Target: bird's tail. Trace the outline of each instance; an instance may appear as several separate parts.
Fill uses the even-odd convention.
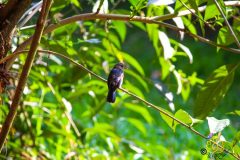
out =
[[[107,102],[112,103],[114,103],[116,98],[116,91],[109,90],[108,93],[107,98]]]

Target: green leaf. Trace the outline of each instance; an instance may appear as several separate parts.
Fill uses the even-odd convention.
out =
[[[204,25],[203,21],[202,20],[203,18],[201,14],[198,9],[198,6],[196,0],[177,0],[175,6],[175,12],[178,12],[182,10],[194,9],[195,10],[195,14],[200,18],[198,18],[199,22],[203,35],[205,34]]]
[[[122,52],[123,56],[125,61],[134,67],[141,75],[145,75],[144,71],[142,67],[136,59],[130,55],[126,53]]]
[[[137,129],[143,133],[145,137],[147,135],[147,131],[144,125],[140,120],[133,118],[127,118],[127,121],[137,128]]]
[[[234,111],[227,113],[227,114],[240,116],[240,110],[234,110]]]
[[[189,82],[184,82],[186,81],[182,82],[182,89],[181,94],[183,98],[184,101],[188,101],[187,100],[190,94],[191,88],[191,87]]]
[[[76,7],[81,8],[81,6],[78,0],[71,0],[71,1]]]
[[[181,76],[178,72],[179,71],[174,70],[173,73],[177,82],[178,86],[177,90],[177,94],[180,94],[182,90],[182,80],[181,82],[182,77]]]
[[[161,112],[160,113],[160,114],[162,118],[167,124],[169,127],[173,129],[173,131],[175,131],[174,126],[173,119],[166,115]],[[167,111],[169,110],[161,109],[163,110],[170,115],[174,116],[171,112]]]
[[[219,32],[218,35],[217,39],[217,43],[221,45],[229,45],[235,42],[235,41],[232,35],[227,27],[222,27]],[[240,38],[240,35],[237,34],[237,37]],[[234,30],[236,34],[238,32]]]
[[[123,83],[123,87],[128,89],[130,91],[139,96],[143,98],[145,97],[142,91],[132,83],[125,80]]]
[[[166,79],[167,77],[170,73],[170,68],[174,65],[171,64],[170,60],[166,60],[162,57],[159,57],[159,61],[161,65],[161,67],[162,77],[161,75],[162,80]]]
[[[185,111],[181,109],[179,109],[175,114],[175,118],[179,119],[181,121],[187,124],[192,124],[193,120],[192,122],[192,117]],[[180,123],[176,122],[176,125]]]
[[[194,111],[194,116],[198,118],[203,119],[208,115],[209,115],[212,110],[216,108],[227,92],[232,83],[234,76],[235,71],[239,65],[240,64],[229,64],[231,65],[226,65],[222,66],[214,71],[205,82],[198,94],[195,103],[193,113]]]
[[[130,21],[130,23],[134,25],[144,31],[146,31],[146,27],[145,26],[142,22],[138,22]]]
[[[120,37],[122,42],[124,42],[124,41],[126,37],[126,27],[125,22],[115,21],[113,21],[114,28],[117,32]]]
[[[124,106],[128,109],[140,114],[150,125],[151,123],[152,125],[153,119],[148,110],[145,108],[139,105],[131,103],[125,103]]]
[[[97,135],[98,134],[107,136],[111,137],[115,139],[119,139],[119,138],[113,131],[114,128],[110,125],[106,123],[97,123],[91,128],[87,128],[83,131],[86,132],[87,132],[87,133],[91,138],[93,135]]]
[[[218,15],[220,15],[220,13],[215,3],[214,4],[214,0],[208,0],[206,10],[205,11],[204,20],[207,20],[213,18]]]
[[[185,17],[182,17],[182,19],[186,27],[186,29],[187,27],[189,31],[194,34],[197,34],[197,32],[196,28],[192,22],[193,21],[191,21]]]
[[[179,110],[175,113],[174,117],[184,123],[190,125],[193,123],[193,118],[185,111],[181,109]],[[168,125],[169,127],[173,129],[174,133],[176,129],[176,127],[179,123],[171,118],[160,112],[161,115],[163,119]],[[165,110],[165,111],[171,115],[174,115],[169,112],[169,111]]]
[[[232,146],[233,148],[236,144],[237,146],[239,142],[240,145],[240,131],[238,131],[235,135],[233,140],[232,142]]]
[[[145,80],[144,82],[144,78],[143,80],[142,76],[131,70],[126,69],[124,72],[127,74],[128,74],[138,81],[144,88],[148,93],[149,89],[147,84]]]

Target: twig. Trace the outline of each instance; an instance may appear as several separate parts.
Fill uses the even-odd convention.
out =
[[[136,95],[123,88],[120,88],[118,89],[137,99],[154,109],[167,116],[173,120],[176,121],[183,126],[188,129],[195,134],[207,140],[208,140],[213,143],[220,148],[224,150],[224,152],[228,153],[234,157],[234,158],[239,159],[235,154],[229,151],[222,146],[217,143],[214,141],[210,139],[210,140],[205,136],[194,129],[189,125],[186,124],[180,120],[176,118],[172,115],[168,113],[163,109],[151,103]],[[38,50],[38,52],[46,53],[48,54],[52,54],[63,58],[89,73],[95,77],[106,83],[108,81],[106,80],[100,76],[88,69],[82,65],[73,60],[67,56],[64,55],[53,51],[45,50]],[[28,51],[26,50],[23,51],[15,53],[18,54],[20,54]],[[14,58],[15,57],[10,55],[8,59]],[[1,60],[0,63],[1,65]],[[15,56],[17,56],[16,54]]]
[[[189,8],[185,3],[180,0],[179,0],[186,9],[187,7],[187,9],[191,14],[195,16],[200,20],[211,29],[214,30],[216,30],[207,22],[203,20],[205,19],[203,19],[195,13],[196,11],[195,12],[191,11],[193,10]],[[197,11],[199,14],[199,10],[197,10]]]
[[[236,35],[233,30],[226,17],[221,7],[217,1],[218,0],[214,0],[214,2],[216,5],[219,11],[224,19],[227,26],[228,27],[230,32],[234,38],[235,41],[238,47],[239,48],[240,48],[240,44]]]
[[[0,153],[2,149],[7,136],[14,120],[16,115],[19,104],[22,94],[24,88],[27,80],[27,78],[31,69],[38,45],[39,45],[40,41],[43,31],[46,19],[47,19],[48,12],[50,8],[52,1],[53,0],[44,0],[42,10],[39,17],[37,24],[36,30],[34,34],[32,43],[25,63],[23,67],[15,93],[11,106],[11,108],[6,118],[1,131],[0,134]]]

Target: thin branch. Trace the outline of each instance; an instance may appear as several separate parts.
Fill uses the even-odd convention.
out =
[[[187,8],[188,11],[193,15],[203,22],[204,24],[210,28],[210,29],[215,30],[211,25],[199,16],[195,13],[196,11],[195,12],[191,11],[193,10],[189,8],[185,3],[180,0],[179,0],[185,8]],[[197,11],[199,14],[199,10],[197,10]]]
[[[191,10],[184,10],[177,13],[168,14],[159,16],[156,16],[151,18],[152,20],[156,20],[161,21],[171,19],[176,17],[180,17],[188,15],[194,13],[195,13],[197,12],[193,9],[189,9]],[[240,6],[240,1],[226,1],[224,2],[225,6]],[[198,7],[198,11],[201,12],[205,11],[206,7],[207,6],[200,6],[202,7]]]
[[[120,90],[135,98],[144,103],[148,106],[165,115],[175,121],[189,130],[195,134],[213,143],[220,148],[225,152],[233,156],[234,158],[239,159],[236,155],[214,141],[205,136],[199,132],[197,131],[189,125],[186,124],[180,120],[176,118],[172,115],[168,113],[163,109],[162,108],[155,105],[134,94],[123,88],[119,88],[119,90]],[[53,51],[45,50],[38,50],[38,52],[50,54],[55,55],[62,58],[66,59],[69,62],[74,64],[81,69],[82,69],[89,73],[93,76],[97,78],[106,83],[107,83],[107,80],[98,75],[77,62],[73,60],[67,56],[64,55]],[[28,52],[28,50],[24,50],[22,51],[16,53],[14,53],[19,55],[20,54]],[[11,56],[13,55],[9,55],[7,59],[15,58],[13,57],[16,56],[18,55]],[[1,61],[0,63],[1,65]]]
[[[25,63],[23,67],[15,93],[11,106],[11,108],[8,114],[2,127],[2,129],[0,133],[0,152],[1,152],[7,136],[15,118],[19,104],[22,94],[24,88],[26,84],[27,79],[33,63],[34,57],[35,57],[37,48],[40,42],[40,41],[43,31],[46,19],[47,19],[48,12],[50,8],[52,1],[53,0],[44,0],[43,4],[44,4],[40,15],[38,20],[36,29],[34,34],[32,43]]]
[[[239,49],[229,48],[222,45],[219,45],[214,42],[210,40],[205,38],[198,35],[193,34],[190,32],[184,29],[182,29],[172,25],[154,20],[150,17],[146,17],[136,16],[131,17],[130,15],[112,14],[102,14],[88,13],[84,13],[86,14],[81,14],[77,15],[64,19],[60,21],[56,24],[52,24],[47,27],[44,31],[43,33],[45,34],[49,33],[58,28],[63,26],[77,21],[88,20],[93,20],[97,19],[106,20],[111,20],[130,21],[136,21],[151,24],[157,24],[174,30],[179,31],[185,32],[187,34],[197,39],[202,42],[209,44],[213,46],[221,48],[225,50],[233,53],[240,54],[240,50]],[[32,37],[30,37],[30,38],[26,40],[21,44],[19,46],[15,51],[16,52],[18,52],[25,49],[31,42],[32,41]],[[6,64],[6,68],[9,69],[13,63],[15,59],[12,59]]]
[[[218,0],[214,0],[214,2],[216,5],[219,11],[224,19],[227,26],[228,27],[230,32],[234,38],[235,41],[238,47],[239,48],[240,48],[240,44],[236,35],[233,30],[226,17],[221,7],[217,1]]]

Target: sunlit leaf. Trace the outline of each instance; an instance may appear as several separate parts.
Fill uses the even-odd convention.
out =
[[[173,72],[175,77],[177,81],[178,86],[177,90],[177,94],[180,94],[182,90],[182,83],[181,79],[182,79],[180,74],[175,70]]]
[[[149,124],[152,124],[153,120],[153,119],[148,110],[145,108],[139,105],[131,103],[125,103],[124,106],[128,109],[135,112],[140,114]]]
[[[87,135],[88,133],[90,137],[97,134],[100,134],[111,137],[115,139],[119,139],[119,137],[113,132],[111,131],[113,131],[113,127],[110,125],[106,123],[97,123],[91,128],[87,128],[83,131],[87,132]]]
[[[175,130],[174,123],[172,118],[166,115],[161,112],[160,113],[160,114],[162,118],[167,124],[169,127],[173,129],[174,132]],[[166,110],[163,110],[170,115],[174,116],[172,113]]]
[[[214,0],[208,0],[207,2],[207,6],[205,11],[204,20],[207,20],[215,17],[216,16],[220,15],[220,13],[215,3],[214,4]],[[225,8],[224,10],[224,4],[222,0],[218,0],[217,2],[218,2],[223,10],[224,12]]]
[[[228,113],[227,114],[240,116],[240,110],[236,110]]]
[[[181,17],[177,17],[173,18],[173,20],[178,28],[184,29],[184,27],[185,29],[184,24],[181,18]],[[167,7],[168,11],[172,14],[174,13],[174,9],[172,7],[168,6]],[[184,36],[184,32],[180,31],[179,32],[181,41],[182,39],[183,41]]]
[[[189,59],[190,63],[194,62],[193,61],[193,57],[191,52],[188,47],[185,46],[179,43],[179,47],[185,52]]]
[[[181,109],[179,110],[175,113],[175,117],[186,124],[192,124],[193,123],[192,118],[187,112]],[[177,125],[178,121],[177,123],[174,124]]]
[[[125,61],[136,69],[141,75],[145,75],[144,71],[142,67],[136,59],[129,54],[125,53],[122,53]]]
[[[144,24],[140,22],[129,21],[132,23],[130,24],[132,24],[144,31],[146,31],[146,28]]]
[[[168,37],[164,32],[160,31],[158,33],[159,39],[162,45],[164,53],[164,58],[166,59],[170,59],[173,55],[174,54],[174,50],[171,45]]]
[[[226,127],[230,124],[230,120],[229,119],[225,119],[219,120],[213,117],[207,117],[209,129],[211,134],[212,133],[214,134],[220,132]]]
[[[126,26],[124,22],[117,21],[113,21],[114,29],[116,30],[120,37],[122,42],[125,40],[126,34]]]
[[[152,5],[150,4],[157,5],[167,5],[175,3],[176,0],[148,0],[147,6],[148,5]]]
[[[146,91],[149,91],[148,85],[147,85],[146,81],[145,81],[141,78],[143,77],[131,70],[126,69],[124,72],[127,74],[131,75],[131,76],[135,78],[133,79],[135,79],[143,86]]]
[[[133,118],[127,118],[127,121],[133,125],[134,126],[146,136],[147,132],[147,131],[144,125],[140,120]]]
[[[99,9],[99,13],[107,13],[108,11],[108,1],[106,0],[97,0],[97,1],[94,5],[92,10],[93,12],[97,12],[98,8]],[[99,7],[100,5],[100,9]]]
[[[195,103],[194,110],[194,116],[198,118],[202,119],[209,115],[211,111],[217,107],[220,102],[227,92],[232,83],[234,76],[234,74],[237,67],[238,69],[239,64],[233,64],[235,65],[230,64],[232,65],[226,65],[222,66],[214,71],[205,82],[197,96]]]
[[[233,141],[232,141],[232,146],[238,146],[238,144],[240,145],[240,131],[238,131],[235,135]],[[240,146],[239,146],[240,147]],[[239,149],[240,149],[240,148]]]
[[[72,3],[79,8],[81,8],[80,2],[77,0],[71,0]]]
[[[218,35],[217,39],[217,43],[221,45],[229,45],[235,42],[234,38],[231,33],[227,27],[222,27],[219,32]],[[239,37],[237,33],[238,39],[240,36],[239,34]]]
[[[171,62],[168,60],[163,59],[165,58],[160,57],[159,60],[161,65],[161,69],[162,73],[161,77],[164,81],[165,77],[166,79],[167,77],[170,73],[172,67],[173,69]]]
[[[137,95],[143,98],[145,97],[143,93],[140,89],[135,86],[134,85],[134,84],[125,80],[123,84],[124,87],[128,89],[126,90],[128,90]]]
[[[193,23],[193,22],[188,19],[185,17],[181,17],[183,22],[185,25],[185,26],[191,33],[196,34],[197,34],[197,32],[196,28]]]

